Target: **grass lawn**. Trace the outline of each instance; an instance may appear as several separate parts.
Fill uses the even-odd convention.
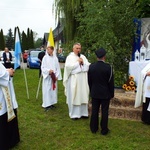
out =
[[[58,82],[59,86],[58,93],[58,102],[56,105],[56,109],[51,110],[45,113],[44,110],[41,106],[42,102],[42,93],[40,88],[39,96],[36,101],[36,93],[39,79],[38,76],[38,69],[27,69],[26,72],[28,84],[29,92],[30,99],[27,99],[26,89],[25,84],[23,71],[24,70],[20,69],[16,71],[14,77],[14,85],[16,93],[17,100],[19,105],[18,112],[18,117],[20,133],[21,141],[13,150],[150,150],[150,126],[144,124],[140,122],[123,120],[115,119],[109,119],[109,127],[111,131],[107,136],[103,136],[98,133],[94,134],[90,133],[89,124],[90,119],[82,119],[74,121],[70,119],[68,113],[68,108],[66,104],[66,99],[64,95],[64,89],[61,81]]]

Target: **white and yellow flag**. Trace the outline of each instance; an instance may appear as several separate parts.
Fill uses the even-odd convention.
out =
[[[55,48],[53,35],[52,28],[50,28],[50,30],[48,38],[47,46],[53,46],[54,48],[54,50],[53,54],[56,55],[56,51]]]
[[[54,48],[54,41],[52,29],[51,27],[50,30],[48,40],[47,46],[53,46]]]

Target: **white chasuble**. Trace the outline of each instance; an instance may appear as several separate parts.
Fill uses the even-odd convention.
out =
[[[63,84],[65,88],[65,94],[67,98],[66,102],[67,102],[69,109],[69,116],[72,118],[76,117],[79,118],[82,116],[88,116],[88,110],[87,112],[88,107],[89,95],[89,89],[87,77],[87,73],[90,64],[84,55],[79,56],[83,59],[83,65],[80,65],[78,61],[79,57],[72,52],[68,55],[68,56],[66,60],[64,72]]]
[[[9,74],[4,66],[0,63],[0,116],[6,113],[7,111],[8,115],[8,121],[11,121],[15,116],[14,111],[13,113],[13,109],[14,109],[18,108],[18,104],[17,103],[15,94],[13,85],[12,80],[12,78],[10,78]]]
[[[42,64],[41,67],[43,79],[42,88],[43,102],[42,107],[46,107],[57,103],[57,82],[56,80],[55,86],[56,84],[56,88],[54,90],[53,87],[53,83],[51,77],[49,73],[50,70],[53,70],[55,75],[58,80],[61,80],[62,79],[60,67],[58,60],[59,59],[55,56],[49,56],[48,54],[44,56],[42,60]]]
[[[136,95],[135,104],[135,108],[140,106],[144,103],[146,102],[146,97],[150,98],[150,76],[146,76],[146,73],[150,71],[150,64],[147,64],[141,72],[138,83],[137,91]]]

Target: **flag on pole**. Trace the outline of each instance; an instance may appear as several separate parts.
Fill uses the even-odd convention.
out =
[[[14,69],[17,69],[20,65],[21,64],[20,61],[21,57],[20,59],[21,51],[21,46],[19,38],[18,28],[16,28],[16,32],[15,41],[15,49],[14,54],[15,58]]]
[[[52,30],[52,28],[50,28],[49,36],[48,39],[47,46],[53,46],[54,48],[54,40]]]
[[[48,39],[47,46],[53,46],[54,47],[54,41],[52,29],[51,27],[50,30]],[[56,52],[55,47],[54,50],[53,54],[56,55]]]

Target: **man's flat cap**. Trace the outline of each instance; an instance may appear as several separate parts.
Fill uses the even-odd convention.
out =
[[[101,58],[106,55],[106,53],[105,49],[101,48],[97,50],[96,49],[95,53],[98,58]]]

